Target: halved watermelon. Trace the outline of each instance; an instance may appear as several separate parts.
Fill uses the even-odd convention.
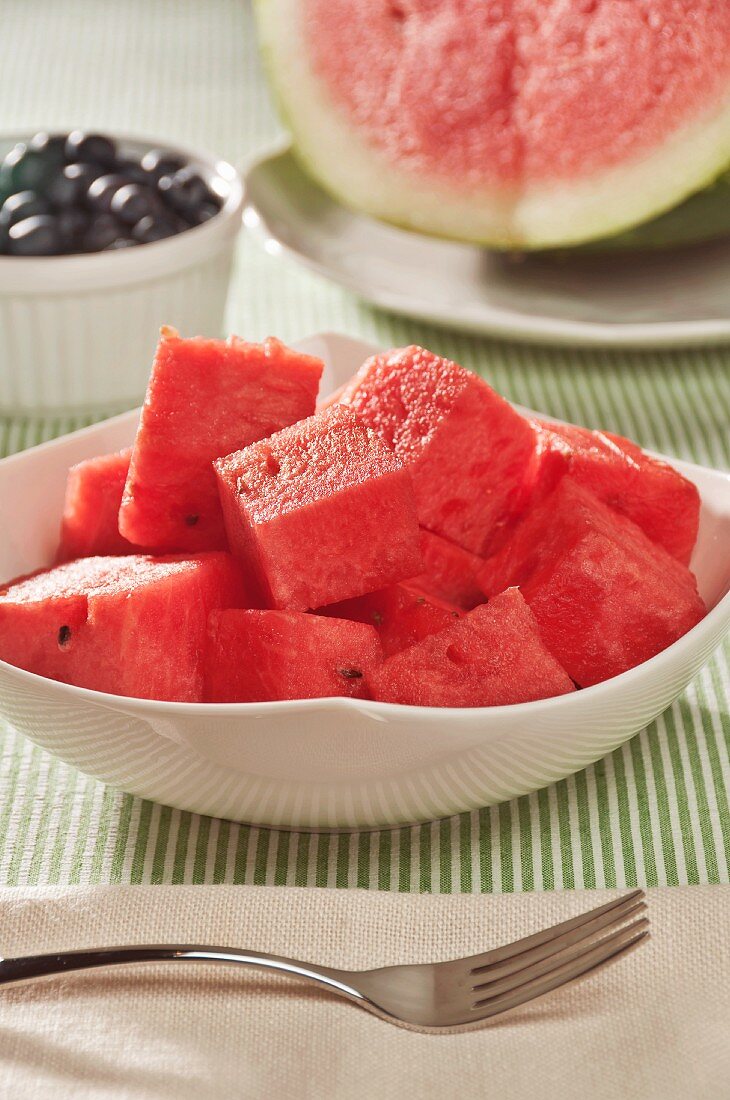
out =
[[[546,463],[556,454],[567,459],[567,473],[572,480],[590,490],[595,496],[637,524],[651,540],[661,545],[683,564],[688,564],[696,541],[699,523],[700,499],[697,487],[668,464],[644,453],[637,445],[622,437],[574,426],[534,421],[542,438]],[[548,487],[553,474],[543,478],[543,489]]]
[[[346,406],[337,405],[215,462],[230,547],[259,586],[262,606],[303,611],[375,590],[417,574],[422,565],[412,484],[406,469],[385,443]]]
[[[510,0],[498,4],[475,0],[371,0],[257,0],[262,50],[282,112],[293,134],[295,150],[312,174],[345,204],[412,229],[505,247],[532,248],[567,244],[609,236],[667,210],[714,179],[730,161],[730,5],[724,0]]]
[[[536,618],[545,644],[579,686],[586,687],[632,668],[660,652],[684,634],[701,619],[706,612],[692,573],[659,545],[655,544],[630,520],[609,507],[567,476],[544,501],[528,513],[496,556],[486,561],[478,579],[489,597],[517,584]]]
[[[471,707],[514,704],[569,693],[575,689],[568,675],[542,643],[534,617],[517,589],[511,589],[465,615],[448,628],[389,658],[370,675],[369,684],[374,698],[381,701],[426,706]]]
[[[119,531],[133,543],[173,551],[195,551],[227,547],[224,526],[212,461],[313,413],[323,364],[320,360],[291,350],[274,338],[255,345],[231,336],[228,340],[181,339],[172,328],[163,328],[147,391],[119,517]]]
[[[339,399],[353,409],[368,426],[376,430],[406,466],[413,479],[420,525],[476,554],[486,553],[509,520],[521,498],[522,486],[535,452],[535,434],[527,421],[477,375],[422,348],[413,346],[376,355],[367,360]]]
[[[60,542],[57,558],[59,562],[100,555],[116,555],[142,552],[119,533],[118,516],[129,468],[132,448],[86,460],[70,468],[67,481]]]
[[[227,553],[211,552],[191,559],[137,556],[85,558],[12,582],[0,589],[0,658],[34,673],[79,686],[121,695],[163,700],[196,701],[202,700],[204,650],[208,613],[215,608],[245,606],[246,594],[239,567]]]
[[[419,642],[425,637],[443,630],[462,614],[461,609],[432,595],[428,595],[407,584],[396,584],[387,588],[355,598],[320,608],[318,614],[360,622],[374,626],[379,635],[385,657]]]
[[[269,610],[229,610],[214,612],[210,616],[206,663],[206,700],[213,702],[251,702],[336,696],[360,696],[364,694],[368,676],[382,660],[381,646],[374,627],[357,622],[325,618],[301,613]]]

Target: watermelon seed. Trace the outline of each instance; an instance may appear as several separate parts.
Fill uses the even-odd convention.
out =
[[[69,644],[71,636],[71,628],[67,625],[63,625],[59,628],[58,635],[58,645],[62,648]]]
[[[383,623],[383,615],[377,611],[372,611],[372,618],[375,625],[378,626]]]
[[[426,602],[426,600],[424,596],[418,596],[416,599],[416,604],[420,605],[424,605]]]
[[[359,679],[363,677],[363,672],[356,668],[338,668],[337,670],[340,675],[349,680],[354,679]]]
[[[187,526],[192,527],[198,523],[199,519],[199,515],[195,514],[191,514],[186,516],[184,521]]]

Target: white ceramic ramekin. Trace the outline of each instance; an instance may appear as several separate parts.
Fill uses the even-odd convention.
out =
[[[133,404],[143,397],[161,323],[177,327],[185,334],[222,335],[225,306],[236,238],[241,226],[243,191],[241,179],[231,164],[208,155],[155,140],[115,135],[122,153],[131,156],[156,147],[184,155],[223,200],[221,212],[206,223],[160,242],[116,251],[80,255],[31,258],[0,256],[0,413],[41,415],[46,412],[112,410]],[[0,137],[0,155],[30,135],[16,134]]]
[[[355,699],[331,698],[245,704],[191,704],[134,699],[104,694],[48,680],[0,661],[0,716],[39,745],[79,769],[125,791],[186,810],[267,826],[310,829],[379,828],[448,816],[529,793],[582,769],[616,748],[653,720],[680,694],[730,628],[730,475],[675,461],[676,467],[698,485],[702,501],[699,538],[691,561],[709,612],[692,630],[654,658],[617,677],[570,695],[510,706],[453,709],[404,706]],[[50,564],[56,551],[67,468],[81,459],[131,445],[138,416],[132,412],[0,461],[0,580]],[[323,333],[299,344],[301,350],[321,356],[327,365],[321,391],[326,395],[345,382],[373,349],[358,341]]]

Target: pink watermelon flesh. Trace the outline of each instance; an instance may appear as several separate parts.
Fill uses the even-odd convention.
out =
[[[95,557],[79,560],[10,583],[0,591],[0,658],[23,669],[54,679],[95,690],[133,697],[191,702],[202,700],[204,650],[208,612],[216,608],[243,605],[247,599],[239,568],[229,554],[212,551],[187,560],[174,556],[159,559],[145,556]]]
[[[544,642],[579,686],[586,687],[630,669],[660,652],[694,626],[706,612],[697,590],[695,578],[688,569],[651,540],[632,521],[611,509],[570,478],[564,478],[550,495],[524,518],[500,552],[486,562],[478,578],[486,594],[491,596],[512,585],[519,585],[537,620]]]
[[[365,623],[374,626],[379,635],[385,657],[420,642],[424,638],[451,625],[462,613],[459,608],[404,584],[397,584],[381,590],[319,609],[319,614]]]
[[[386,702],[428,706],[469,707],[507,705],[565,694],[575,690],[570,678],[543,644],[534,618],[518,590],[512,588],[468,613],[446,629],[391,657],[371,674],[369,684],[374,699]]]
[[[535,435],[530,425],[480,378],[456,364],[415,346],[380,354],[367,360],[341,398],[372,428],[376,429],[412,474],[420,525],[478,555],[489,549],[520,502],[523,483],[534,457]]]
[[[374,627],[360,623],[293,612],[266,610],[223,610],[210,615],[206,667],[206,700],[213,702],[252,702],[337,696],[362,696],[365,692],[367,677],[382,660],[381,646]]]
[[[272,338],[258,346],[233,337],[228,340],[182,339],[172,329],[163,328],[135,443],[119,519],[119,530],[133,543],[181,552],[226,548],[224,524],[212,465],[213,460],[241,448],[313,413],[323,365],[320,360],[295,352]]]
[[[412,486],[408,473],[390,449],[345,406],[337,405],[215,463],[230,545],[248,573],[259,579],[261,606],[304,611],[381,588],[417,574],[422,566]]]
[[[463,194],[486,187],[515,195],[529,183],[586,177],[645,157],[724,98],[730,78],[730,8],[724,0],[517,0],[489,5],[480,0],[411,1],[356,4],[349,0],[302,0],[304,41],[314,71],[345,122],[388,161],[422,179],[439,179]]]
[[[61,538],[57,558],[58,562],[74,560],[79,557],[127,554],[145,552],[134,546],[119,533],[118,516],[129,468],[132,448],[86,460],[70,468],[68,476],[61,530]]]
[[[535,425],[543,440],[542,452],[546,466],[556,465],[556,456],[560,457],[570,478],[590,491],[606,504],[630,519],[651,539],[684,564],[688,564],[696,541],[699,523],[700,499],[696,486],[666,463],[645,454],[637,445],[622,437],[569,425],[558,425],[535,420]],[[554,478],[554,473],[543,472],[541,487],[535,495],[538,500]]]
[[[431,532],[421,529],[421,549],[424,565],[423,573],[408,583],[424,592],[438,597],[446,602],[468,610],[484,601],[484,596],[476,580],[476,574],[483,564],[483,559]]]

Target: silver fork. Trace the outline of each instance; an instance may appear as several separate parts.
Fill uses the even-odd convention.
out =
[[[43,977],[124,964],[167,961],[218,962],[266,969],[308,980],[343,997],[391,1023],[420,1032],[457,1032],[473,1029],[502,1014],[586,976],[621,957],[649,936],[644,891],[636,890],[627,895],[513,943],[479,955],[437,963],[398,965],[363,971],[346,971],[253,951],[189,945],[153,945],[99,948],[14,958],[0,958],[0,985],[29,981]]]

